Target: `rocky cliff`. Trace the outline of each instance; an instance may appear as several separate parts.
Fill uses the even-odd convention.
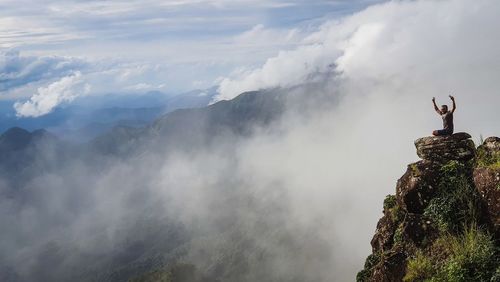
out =
[[[407,170],[397,182],[395,195],[388,195],[384,201],[382,218],[378,222],[375,234],[371,240],[372,252],[367,258],[363,269],[357,274],[357,281],[500,281],[500,153],[500,137],[488,137],[477,149],[468,133],[457,133],[446,137],[424,137],[415,141],[418,156],[423,160],[408,165]]]

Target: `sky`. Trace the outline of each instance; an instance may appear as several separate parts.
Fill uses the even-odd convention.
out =
[[[93,0],[89,1],[33,0],[0,0],[0,99],[18,99],[21,103],[15,108],[20,116],[38,116],[51,112],[57,105],[66,104],[83,95],[97,95],[105,93],[138,93],[156,90],[168,93],[175,93],[214,86],[230,75],[253,69],[284,50],[289,50],[308,43],[303,39],[327,20],[337,19],[381,1],[373,0],[346,1],[266,0],[181,0],[161,1],[155,0],[111,1]],[[46,99],[47,89],[59,89],[67,94],[54,94]],[[25,99],[31,98],[28,104],[23,104]]]

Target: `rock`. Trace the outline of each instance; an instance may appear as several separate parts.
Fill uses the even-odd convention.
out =
[[[391,249],[393,245],[393,238],[397,227],[390,213],[386,214],[378,221],[376,230],[371,242],[373,253],[379,253]]]
[[[482,145],[487,150],[493,152],[500,152],[500,138],[498,137],[493,136],[485,139]]]
[[[379,263],[374,267],[372,276],[368,281],[378,282],[382,281],[387,282],[401,282],[405,274],[406,268],[406,259],[407,257],[403,249],[395,248],[395,250],[388,251],[383,257]]]
[[[430,218],[417,214],[408,213],[405,218],[403,222],[399,228],[396,232],[396,237],[400,237],[394,240],[396,241],[400,240],[400,241],[414,244],[414,246],[418,247],[422,247],[437,238],[438,234],[438,230],[434,227],[433,223]]]
[[[466,161],[474,158],[476,153],[474,142],[470,139],[471,135],[461,132],[463,133],[457,133],[450,136],[436,136],[419,138],[414,142],[417,149],[417,155],[424,160],[427,160],[439,162],[446,162],[451,160]]]
[[[473,177],[476,188],[481,195],[486,205],[490,220],[493,225],[494,231],[497,238],[500,238],[500,168],[486,168],[476,168],[473,173]]]
[[[396,196],[388,195],[384,201],[384,216],[378,221],[376,231],[371,241],[372,253],[367,259],[363,270],[358,273],[357,281],[402,281],[408,269],[409,273],[414,273],[420,262],[417,254],[421,254],[432,262],[450,261],[450,254],[445,247],[434,243],[441,239],[447,240],[448,236],[462,236],[464,232],[463,228],[474,222],[484,231],[493,232],[496,240],[500,240],[500,137],[490,137],[476,150],[469,134],[465,133],[458,133],[451,136],[439,137],[424,137],[415,141],[418,156],[423,160],[408,165],[406,172],[397,182]],[[492,273],[486,273],[486,280],[490,280]],[[488,260],[493,261],[495,254],[490,254]],[[428,278],[437,278],[432,272]],[[432,200],[433,206],[428,208]],[[411,275],[406,278],[415,279]],[[467,281],[473,281],[468,276]],[[453,160],[458,162],[447,163]]]
[[[488,138],[484,140],[483,144],[479,146],[477,152],[477,156],[479,163],[483,165],[487,165],[492,164],[496,162],[500,159],[500,138],[496,137],[488,137]]]
[[[439,163],[424,160],[408,165],[407,170],[403,176],[398,180],[396,188],[396,197],[399,204],[402,208],[408,212],[418,214],[422,214],[436,192],[439,179],[439,170],[440,166]]]

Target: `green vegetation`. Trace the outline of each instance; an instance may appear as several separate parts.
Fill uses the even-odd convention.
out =
[[[410,164],[410,168],[412,172],[413,177],[414,176],[418,176],[422,174],[421,173],[420,170],[419,170],[417,165],[413,163],[414,164]]]
[[[387,195],[385,199],[383,204],[384,212],[390,216],[392,221],[395,223],[399,223],[402,219],[404,216],[404,212],[400,206],[398,204],[396,200],[396,196],[394,195]]]
[[[395,207],[397,203],[396,202],[396,196],[394,195],[387,195],[385,199],[384,200],[383,204],[384,210],[389,210]]]
[[[485,167],[495,169],[500,169],[500,152],[488,152],[484,147],[480,146],[477,151],[477,166],[480,167]]]
[[[437,282],[454,281],[458,282],[477,281],[497,281],[498,273],[498,266],[500,262],[498,258],[499,250],[492,237],[473,224],[473,227],[466,228],[462,234],[458,235],[447,234],[436,240],[430,248],[424,252],[420,251],[411,259],[408,261],[407,272],[404,281],[428,281]]]
[[[459,232],[466,226],[476,223],[476,221],[481,212],[481,199],[479,194],[474,187],[471,177],[471,170],[468,164],[464,164],[456,161],[451,161],[441,168],[441,180],[438,186],[438,194],[430,202],[428,206],[424,211],[424,215],[436,222],[438,227],[441,232]]]
[[[369,281],[373,268],[380,260],[380,255],[370,254],[365,261],[364,268],[363,270],[359,271],[356,277],[356,282],[362,282]]]
[[[424,255],[422,251],[418,251],[415,257],[408,262],[407,271],[406,275],[403,279],[404,282],[423,281],[428,278],[436,272],[434,263],[429,256]]]
[[[399,244],[402,243],[403,239],[403,223],[401,223],[396,230],[394,234],[393,239],[395,244]]]

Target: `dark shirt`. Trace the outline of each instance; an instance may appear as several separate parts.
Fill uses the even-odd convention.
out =
[[[453,113],[450,111],[447,112],[441,115],[441,116],[443,120],[443,128],[451,131],[452,133],[454,129],[453,118]]]

